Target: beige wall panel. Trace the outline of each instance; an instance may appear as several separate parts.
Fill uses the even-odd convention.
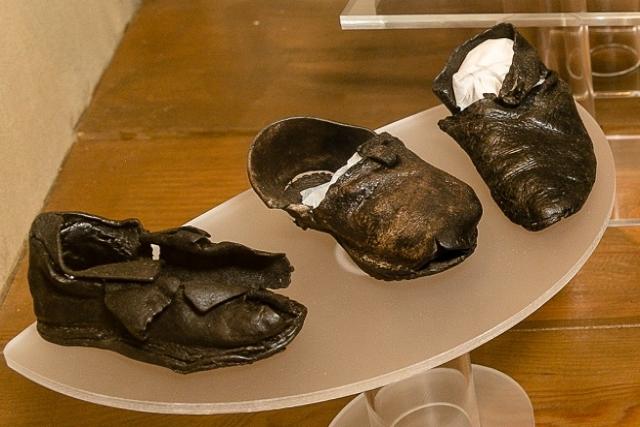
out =
[[[2,0],[0,6],[0,114],[0,294],[16,261],[32,220],[39,210],[67,151],[74,140],[74,126],[90,99],[93,90],[115,49],[128,22],[136,9],[138,0],[103,1],[99,0],[62,0],[44,1]]]

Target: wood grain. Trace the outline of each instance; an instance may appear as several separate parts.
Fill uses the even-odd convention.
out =
[[[249,414],[202,416],[168,415],[143,413],[106,407],[85,402],[51,391],[27,380],[18,374],[4,367],[0,371],[0,384],[11,386],[10,393],[5,391],[0,399],[0,426],[49,426],[53,427],[72,426],[98,426],[111,427],[115,426],[184,427],[259,427],[292,426],[326,427],[331,420],[351,398],[346,398],[329,401],[319,404],[282,410]],[[4,357],[0,362],[4,366]]]
[[[612,218],[636,218],[640,219],[640,136],[630,139],[610,140],[610,144],[613,152],[616,165],[616,201]],[[640,133],[640,125],[635,128],[637,133]],[[624,109],[623,108],[621,115],[630,110]],[[640,99],[636,101],[640,104]],[[636,107],[633,111],[637,111]]]
[[[340,31],[337,19],[345,1],[297,2],[291,0],[220,2],[158,0],[146,2],[132,23],[78,128],[79,140],[72,148],[51,191],[44,210],[82,210],[113,218],[138,217],[151,230],[177,226],[250,187],[246,175],[246,152],[255,131],[272,120],[289,115],[312,114],[375,127],[437,104],[428,86],[452,48],[475,30],[350,32]],[[532,397],[538,426],[640,426],[640,263],[640,227],[609,228],[592,257],[561,293],[515,328],[473,352],[474,361],[500,369],[516,378]],[[77,426],[148,425],[244,427],[249,426],[325,426],[350,398],[297,408],[253,414],[210,416],[173,416],[141,413],[98,406],[57,394],[26,380],[0,363],[0,426]],[[0,311],[0,346],[4,344],[34,320],[23,259]],[[640,155],[638,146],[612,143],[618,155],[618,212],[627,215],[640,214],[640,181],[636,166]],[[624,117],[637,116],[637,103],[621,103],[599,110],[607,128],[638,134],[638,126]]]
[[[625,328],[608,327],[604,328],[567,329],[538,331],[512,330],[472,352],[472,360],[477,363],[491,366],[508,374],[521,384],[533,402],[537,427],[619,427],[631,427],[640,425],[640,359],[636,351],[640,343],[640,329],[633,327]]]
[[[174,2],[168,1],[146,2],[132,23],[78,128],[81,139],[112,138],[147,138],[171,135],[178,136],[235,132],[254,133],[267,124],[281,118],[294,115],[311,115],[375,128],[438,104],[431,90],[431,82],[442,67],[451,49],[475,32],[468,29],[447,31],[445,35],[438,30],[371,31],[341,31],[338,18],[346,0],[312,1],[271,0]]]
[[[640,228],[627,227],[623,228],[608,228],[600,244],[594,253],[584,266],[562,291],[540,309],[514,328],[535,329],[556,328],[563,327],[568,328],[597,326],[640,325],[640,310],[638,306],[640,299],[640,270],[638,262],[640,258]]]
[[[187,2],[158,0],[145,3],[131,24],[78,127],[79,139],[131,139],[237,133],[252,134],[273,121],[293,115],[311,115],[375,128],[440,103],[431,92],[431,82],[442,68],[452,49],[476,33],[480,29],[449,29],[346,31],[340,29],[338,19],[346,0],[308,1],[277,0],[215,1],[198,0]],[[638,133],[637,100],[597,100],[598,117],[605,131],[615,133]],[[534,44],[537,40],[534,29],[521,29]]]

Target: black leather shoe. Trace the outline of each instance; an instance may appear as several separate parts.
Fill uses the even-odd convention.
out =
[[[453,115],[439,121],[439,126],[463,148],[488,186],[494,199],[506,216],[513,222],[533,231],[541,230],[579,211],[589,196],[596,177],[596,160],[591,140],[580,118],[568,85],[553,71],[547,69],[539,59],[535,50],[511,24],[502,23],[470,39],[454,50],[445,67],[433,82],[433,91],[449,109]],[[497,94],[488,94],[462,110],[457,106],[451,81],[469,52],[484,41],[502,38],[513,40],[513,57],[511,66]]]
[[[282,350],[300,331],[306,315],[306,309],[303,305],[266,289],[288,287],[292,268],[285,255],[262,252],[231,242],[211,243],[208,233],[193,227],[183,227],[156,233],[148,233],[136,219],[114,221],[83,213],[50,213],[40,214],[33,222],[29,238],[30,253],[29,280],[40,336],[56,344],[89,346],[113,350],[135,359],[164,366],[183,373],[253,362]],[[160,247],[158,260],[152,254],[152,244]]]

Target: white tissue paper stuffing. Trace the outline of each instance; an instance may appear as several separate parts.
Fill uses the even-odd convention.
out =
[[[303,204],[312,208],[316,208],[324,199],[329,188],[332,185],[345,173],[363,158],[356,152],[347,162],[347,163],[336,171],[333,175],[330,181],[314,187],[311,187],[300,192]]]
[[[468,53],[457,72],[453,75],[452,83],[456,104],[463,110],[473,103],[483,98],[483,94],[488,93],[498,94],[513,61],[513,40],[506,38],[485,40]]]

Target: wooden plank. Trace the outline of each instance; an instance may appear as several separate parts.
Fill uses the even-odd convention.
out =
[[[326,427],[332,419],[351,398],[338,399],[318,404],[276,411],[245,414],[202,416],[167,415],[144,413],[107,407],[85,402],[53,392],[30,381],[5,367],[4,358],[0,358],[0,384],[11,392],[0,393],[0,425],[16,427],[21,426],[101,426],[110,427],[114,426],[177,427],[264,427],[285,426]]]
[[[533,403],[537,426],[552,427],[614,427],[634,427],[640,425],[640,361],[637,350],[640,345],[640,331],[639,327],[621,328],[596,328],[544,331],[526,331],[512,330],[493,340],[472,353],[472,362],[493,367],[510,375],[527,391]]]
[[[148,138],[203,135],[233,132],[253,134],[268,123],[287,116],[312,115],[374,128],[438,104],[431,90],[431,83],[455,47],[476,33],[479,29],[437,29],[378,31],[342,31],[337,19],[346,2],[342,0],[311,2],[248,0],[241,5],[231,1],[198,1],[182,2],[160,0],[144,3],[125,35],[111,65],[104,75],[95,93],[94,99],[78,125],[80,139]],[[637,132],[636,101],[598,100],[598,118],[607,132],[622,133]],[[535,32],[523,28],[531,42],[536,42]]]
[[[603,325],[640,325],[640,308],[637,303],[640,299],[640,269],[638,263],[640,256],[640,227],[621,227],[619,228],[609,228],[605,233],[599,246],[585,265],[562,291],[524,321],[517,325],[516,328],[532,329]]]
[[[342,31],[337,18],[346,2],[342,0],[312,2],[248,0],[241,3],[230,1],[200,1],[180,2],[161,0],[143,4],[136,18],[131,24],[78,127],[80,139],[113,138],[145,138],[239,132],[254,133],[268,123],[287,116],[312,115],[375,128],[440,103],[431,92],[431,81],[440,70],[452,48],[478,31],[468,30]]]
[[[250,187],[246,171],[246,155],[252,138],[247,136],[183,139],[165,139],[155,140],[78,142],[71,150],[45,206],[45,210],[80,210],[114,218],[139,217],[147,228],[154,229],[178,226]]]

